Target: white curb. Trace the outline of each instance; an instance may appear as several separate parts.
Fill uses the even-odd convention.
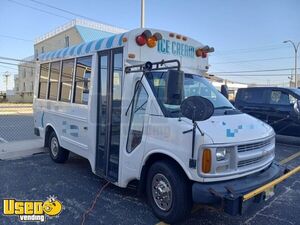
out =
[[[32,139],[34,140],[14,141],[15,142],[1,143],[0,146],[0,160],[9,160],[22,158],[30,156],[34,154],[45,152],[47,151],[44,147],[43,149],[43,143],[42,139]]]

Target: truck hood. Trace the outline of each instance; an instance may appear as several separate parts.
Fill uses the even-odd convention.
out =
[[[205,121],[198,122],[198,125],[201,130],[212,139],[213,143],[217,144],[222,143],[228,143],[245,142],[264,138],[269,136],[274,135],[273,128],[267,124],[247,114],[237,114],[235,115],[213,116],[209,119]]]

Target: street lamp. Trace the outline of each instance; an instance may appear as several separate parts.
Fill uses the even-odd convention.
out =
[[[293,46],[295,54],[295,86],[297,89],[298,84],[297,86],[297,56],[298,50],[300,43],[299,41],[297,44],[297,46],[293,41],[289,40],[287,40],[282,43],[291,43]]]
[[[8,71],[7,70],[3,76],[5,77],[6,91],[5,91],[7,95],[8,83],[8,78],[10,75]]]

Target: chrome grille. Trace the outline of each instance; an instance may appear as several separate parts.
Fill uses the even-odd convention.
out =
[[[238,167],[242,167],[247,166],[252,164],[257,163],[261,161],[262,161],[268,157],[270,156],[268,155],[264,155],[266,156],[262,156],[250,159],[244,160],[238,162]]]
[[[269,139],[267,140],[255,143],[247,144],[243,145],[239,145],[238,148],[238,152],[243,152],[255,150],[265,147],[271,144],[272,143],[272,139]]]

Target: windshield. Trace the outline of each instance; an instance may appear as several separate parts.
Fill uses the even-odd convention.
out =
[[[200,96],[206,98],[211,101],[216,109],[232,109],[234,108],[230,102],[217,90],[213,86],[210,82],[209,82],[203,77],[198,75],[188,74],[186,72],[184,79],[184,99],[191,96]],[[168,73],[164,72],[150,72],[145,75],[153,90],[153,92],[157,99],[164,113],[168,116],[174,117],[179,116],[180,110],[180,105],[174,105],[166,104],[166,96],[165,92],[166,84]]]
[[[292,91],[297,95],[299,96],[297,97],[300,97],[300,89],[293,88]],[[298,101],[299,100],[300,100],[299,98]]]

